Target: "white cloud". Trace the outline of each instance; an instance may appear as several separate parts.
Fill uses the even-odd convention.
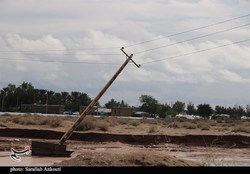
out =
[[[7,34],[6,39],[7,42],[13,51],[38,51],[38,53],[41,49],[41,51],[46,50],[65,50],[64,46],[63,45],[59,40],[54,38],[50,35],[43,36],[41,39],[35,40],[24,38],[17,34]]]
[[[241,76],[234,72],[227,70],[219,70],[218,73],[222,75],[222,79],[223,79],[234,82],[242,82],[244,80]]]

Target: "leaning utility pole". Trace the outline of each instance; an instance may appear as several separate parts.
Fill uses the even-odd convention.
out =
[[[73,125],[62,137],[59,142],[59,144],[50,143],[46,142],[33,141],[31,142],[32,156],[59,156],[61,157],[66,156],[70,156],[72,152],[73,151],[68,151],[66,150],[66,146],[64,143],[69,139],[72,134],[74,130],[76,130],[79,125],[86,115],[90,113],[92,109],[96,104],[101,97],[113,82],[125,67],[128,63],[130,61],[132,61],[139,69],[140,65],[136,64],[132,59],[133,54],[132,53],[129,57],[126,52],[125,53],[122,47],[121,50],[126,56],[126,60],[125,61],[113,76],[104,87],[100,92],[94,99],[81,114],[80,116]]]
[[[81,122],[85,117],[88,113],[89,114],[92,109],[96,104],[101,97],[106,91],[114,81],[121,72],[129,62],[130,61],[132,61],[139,69],[140,65],[136,64],[133,59],[132,60],[133,54],[130,55],[130,56],[125,52],[123,47],[122,46],[121,51],[126,55],[126,59],[125,61],[113,76],[99,93],[94,99],[81,114],[79,118],[78,118],[74,124],[63,136],[60,140],[60,144],[64,144],[66,140],[68,140],[71,135],[72,135],[73,131],[77,129],[77,128]]]

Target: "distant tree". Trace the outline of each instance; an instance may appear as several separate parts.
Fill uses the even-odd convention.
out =
[[[1,106],[4,111],[9,111],[10,107],[15,107],[17,102],[16,91],[16,86],[13,84],[9,83],[7,87],[6,87],[1,90],[2,102],[1,100],[2,104]]]
[[[34,91],[35,95],[34,93],[35,98],[34,96],[35,100],[34,103],[39,104],[46,104],[47,98],[47,90],[43,89],[35,89]]]
[[[197,106],[197,111],[200,116],[207,117],[211,116],[213,114],[213,110],[211,106],[208,104],[201,104]]]
[[[70,99],[68,103],[67,104],[69,107],[71,111],[79,111],[80,109],[81,103],[80,99],[81,93],[76,91],[72,91],[70,94]]]
[[[241,116],[246,115],[246,111],[245,111],[244,107],[237,105],[235,105],[233,109],[233,115],[236,116]]]
[[[105,104],[105,107],[108,108],[112,108],[119,107],[119,105],[120,103],[116,101],[112,98],[112,99]]]
[[[222,106],[216,105],[215,108],[214,112],[216,113],[214,114],[228,114],[228,112],[227,108],[226,108]]]
[[[88,105],[91,101],[90,97],[85,93],[82,93],[74,91],[70,93],[66,92],[61,92],[61,93],[43,89],[35,89],[33,85],[30,83],[24,82],[19,86],[17,87],[13,84],[8,84],[8,86],[0,90],[0,105],[1,111],[13,111],[17,109],[18,108],[20,108],[21,104],[35,104],[62,105],[60,104],[65,105],[65,110],[78,111],[79,111],[80,106],[84,106]]]
[[[79,98],[81,107],[82,106],[86,106],[90,104],[91,100],[91,98],[85,93],[80,93]],[[97,104],[98,106],[98,103]]]
[[[2,89],[0,92],[0,106],[2,113],[5,109],[4,104],[5,106],[5,100],[4,102],[6,94],[5,93]]]
[[[156,114],[159,114],[160,119],[161,118],[165,118],[168,114],[169,116],[169,114],[172,109],[168,104],[159,104],[158,103],[157,108]]]
[[[226,108],[228,107],[218,106],[219,105],[215,106],[215,114],[227,114],[231,116],[240,116],[247,115],[247,110],[245,110],[245,108],[241,106],[237,105],[236,104],[233,108],[231,107],[230,107]]]
[[[69,93],[67,92],[61,92],[61,98],[62,104],[67,104],[69,99]]]
[[[195,115],[197,111],[196,110],[194,104],[191,102],[190,101],[187,105],[187,111],[189,115]]]
[[[56,104],[52,102],[54,102],[53,97],[55,94],[55,92],[50,90],[48,92],[47,90],[46,99],[46,104],[51,105]]]
[[[178,113],[172,108],[171,108],[167,111],[166,115],[169,116],[175,117]]]
[[[173,105],[172,109],[178,113],[180,113],[184,111],[185,107],[185,103],[184,102],[176,101]]]
[[[21,105],[22,104],[33,104],[35,101],[35,91],[34,87],[31,83],[23,82],[16,90],[16,94],[19,101],[18,103]]]
[[[123,101],[125,100],[122,100],[119,105],[119,107],[129,107],[129,104],[125,102]]]
[[[246,106],[246,116],[249,117],[250,117],[250,105],[248,103]]]
[[[149,95],[141,95],[139,99],[139,101],[140,101],[142,105],[140,107],[141,110],[145,112],[147,112],[151,114],[153,114],[157,113],[157,111],[158,101],[156,99]]]
[[[57,92],[53,94],[50,99],[52,104],[57,105],[61,105],[62,103],[62,98],[61,93]]]

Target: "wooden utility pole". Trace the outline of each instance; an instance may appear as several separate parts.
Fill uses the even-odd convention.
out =
[[[101,97],[106,91],[114,81],[121,72],[129,62],[130,61],[132,61],[139,69],[140,65],[136,64],[132,58],[133,56],[133,54],[130,55],[130,56],[125,52],[123,47],[122,46],[121,51],[126,55],[126,59],[125,61],[113,76],[107,83],[104,87],[94,99],[81,114],[79,118],[78,118],[74,124],[63,136],[60,140],[60,144],[64,144],[69,138],[72,134],[74,130],[76,130],[79,125],[83,119],[84,119],[86,115],[90,113],[92,109],[96,104]]]

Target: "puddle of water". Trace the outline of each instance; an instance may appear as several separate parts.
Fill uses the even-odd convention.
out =
[[[10,152],[0,152],[0,166],[50,166],[54,164],[54,163],[58,163],[64,160],[67,160],[71,158],[69,157],[36,157],[29,155],[25,155],[21,156],[20,155],[21,159],[20,161],[15,161],[10,158]]]

